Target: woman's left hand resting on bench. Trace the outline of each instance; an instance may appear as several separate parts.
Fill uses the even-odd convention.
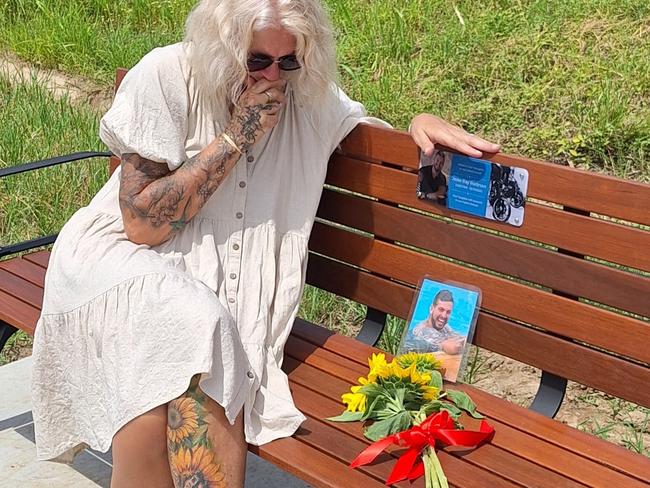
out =
[[[427,156],[430,156],[433,152],[435,144],[441,144],[472,157],[480,158],[485,153],[495,153],[500,150],[500,146],[468,132],[459,127],[455,126],[436,116],[428,114],[420,114],[413,118],[410,126],[409,131],[414,141]]]

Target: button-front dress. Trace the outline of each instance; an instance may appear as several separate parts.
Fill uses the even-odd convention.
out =
[[[137,245],[126,238],[118,200],[120,172],[119,167],[87,207],[80,208],[62,228],[52,251],[45,281],[44,300],[34,339],[33,408],[38,459],[69,461],[85,446],[104,452],[110,448],[113,435],[128,421],[186,392],[192,375],[201,373],[200,388],[223,407],[231,424],[243,408],[246,442],[259,445],[293,434],[306,417],[294,406],[285,373],[281,370],[283,350],[297,312],[305,279],[309,237],[324,182],[328,158],[341,140],[359,122],[382,123],[366,116],[363,106],[349,98],[334,85],[327,101],[318,111],[300,104],[288,83],[287,98],[276,127],[259,140],[237,163],[196,216],[169,240],[157,246]],[[100,137],[114,154],[135,153],[175,170],[223,132],[226,122],[213,117],[197,93],[188,60],[188,44],[180,43],[152,50],[126,75],[110,109],[100,121]]]

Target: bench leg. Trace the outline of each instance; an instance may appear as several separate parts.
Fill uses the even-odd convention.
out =
[[[18,329],[12,326],[5,322],[0,320],[0,353],[3,349],[5,344],[8,340]]]
[[[558,411],[562,403],[566,391],[567,381],[566,379],[542,370],[542,375],[539,387],[536,395],[532,403],[529,408],[550,418],[554,418]]]
[[[364,343],[372,346],[376,345],[386,325],[387,314],[370,307],[368,307],[366,316],[361,329],[356,337],[356,339]]]

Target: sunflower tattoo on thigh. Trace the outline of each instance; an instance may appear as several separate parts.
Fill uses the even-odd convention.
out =
[[[209,419],[210,415],[204,407],[205,396],[197,387],[197,383],[193,382],[185,395],[169,402],[168,407],[168,417],[167,436],[169,461],[175,488],[226,488],[225,476],[223,465],[216,460],[209,434],[211,428]]]

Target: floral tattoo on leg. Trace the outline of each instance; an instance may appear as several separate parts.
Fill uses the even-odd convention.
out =
[[[198,389],[198,376],[197,381],[193,380],[186,394],[168,403],[168,417],[167,438],[169,461],[175,488],[226,488],[224,466],[216,460],[209,435],[210,426],[215,420],[205,407],[206,396]]]

